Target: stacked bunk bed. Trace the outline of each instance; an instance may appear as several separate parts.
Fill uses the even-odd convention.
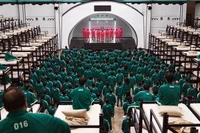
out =
[[[134,122],[135,127],[130,128],[131,132],[142,133],[180,133],[178,132],[198,133],[200,130],[200,121],[198,116],[192,112],[194,111],[189,108],[193,108],[198,114],[198,105],[195,105],[191,104],[188,108],[187,104],[180,102],[177,107],[181,109],[182,116],[171,116],[167,114],[170,112],[163,113],[161,116],[160,111],[160,107],[157,103],[149,102],[144,102],[143,104],[142,100],[140,106],[140,110],[139,112],[136,108],[132,108],[129,113],[131,118],[135,121]],[[173,111],[171,107],[169,105],[169,110]]]
[[[40,64],[42,62],[46,59],[46,57],[56,51],[57,51],[57,46],[58,42],[57,39],[57,35],[53,34],[49,34],[46,32],[42,32],[40,28],[40,26],[30,26],[29,24],[25,24],[19,21],[12,18],[3,18],[3,16],[0,20],[0,62],[1,64],[11,68],[12,78],[11,78],[15,83],[19,83],[21,80],[25,80],[29,79],[30,69],[31,67],[35,67],[37,68]],[[4,58],[6,52],[8,52],[14,56],[17,57],[17,60],[7,61],[6,62]]]
[[[170,63],[172,62],[182,73],[182,74],[186,74],[190,75],[191,79],[191,82],[197,86],[195,87],[199,87],[199,76],[200,78],[199,71],[200,71],[197,56],[200,55],[200,29],[195,29],[190,27],[176,26],[167,26],[165,34],[150,34],[150,38],[149,45],[151,52],[156,56],[160,58],[165,62],[169,64]]]

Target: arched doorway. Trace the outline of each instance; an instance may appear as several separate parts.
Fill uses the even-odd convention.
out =
[[[88,16],[76,24],[74,28],[71,30],[69,40],[68,39],[69,44],[69,48],[78,47],[83,47],[84,43],[84,41],[82,37],[82,31],[84,28],[87,29],[99,29],[103,27],[103,28],[108,29],[112,28],[113,29],[118,29],[122,28],[123,30],[123,39],[122,44],[124,49],[128,49],[128,48],[132,49],[136,47],[137,47],[138,42],[138,38],[136,33],[132,26],[124,20],[121,18],[113,14],[107,13],[97,13]],[[81,46],[78,46],[79,45]]]
[[[94,14],[98,14],[102,13],[107,14],[112,14],[116,16],[122,20],[126,20],[124,22],[128,24],[135,33],[135,34],[132,33],[133,38],[137,38],[137,43],[138,47],[144,47],[144,25],[143,14],[134,8],[125,4],[116,2],[90,2],[88,3],[80,4],[75,7],[72,8],[65,12],[62,16],[62,43],[62,48],[66,47],[65,46],[69,48],[70,41],[73,36],[73,31],[78,24],[83,20],[89,16]],[[111,11],[102,12],[98,12],[94,11],[94,6],[96,5],[110,5],[111,7]],[[134,37],[134,35],[137,35],[137,37]]]

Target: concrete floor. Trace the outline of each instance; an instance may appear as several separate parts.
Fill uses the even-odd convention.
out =
[[[124,114],[123,111],[122,107],[115,107],[115,116],[116,117],[112,118],[112,122],[113,130],[108,133],[112,133],[110,132],[115,133],[123,133],[121,129],[122,123],[123,118],[124,120],[123,115]]]

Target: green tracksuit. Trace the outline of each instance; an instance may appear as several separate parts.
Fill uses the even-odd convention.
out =
[[[108,120],[110,126],[110,130],[112,130],[112,124],[111,117],[112,117],[114,112],[113,111],[112,105],[110,104],[104,104],[102,108],[103,108],[104,119]]]
[[[25,94],[28,105],[29,109],[31,106],[31,104],[37,101],[37,99],[33,93],[27,90],[24,90],[24,94]]]
[[[122,97],[124,93],[123,88],[123,86],[121,85],[119,86],[117,86],[116,89],[117,103],[118,108],[119,107],[119,103],[120,101],[120,106],[122,106]]]
[[[145,101],[153,101],[153,95],[148,91],[142,91],[138,92],[135,96],[134,94],[134,102],[140,101],[142,98],[144,102]]]
[[[159,92],[158,94],[160,102],[162,105],[173,105],[177,106],[179,101],[180,93],[180,87],[176,85],[169,83],[163,85],[159,88]]]
[[[89,110],[90,108],[90,107],[92,100],[90,90],[84,87],[84,86],[80,86],[76,88],[70,93],[72,101],[74,102],[72,103],[73,109],[85,109]]]
[[[127,117],[123,119],[122,124],[122,129],[123,133],[130,133],[130,126],[134,125],[133,124],[133,121],[129,119],[131,118]],[[131,122],[131,123],[130,124],[130,122]]]
[[[21,111],[17,111],[9,113],[5,119],[0,122],[0,132],[3,133],[71,133],[69,125],[65,122],[61,120],[58,118],[45,114],[29,113],[25,110],[19,110]]]

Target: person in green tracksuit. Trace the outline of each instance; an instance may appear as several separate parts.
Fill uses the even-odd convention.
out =
[[[132,95],[135,95],[139,92],[143,90],[143,87],[141,82],[139,82],[135,89],[132,90]]]
[[[135,76],[134,76],[132,72],[131,71],[129,79],[130,83],[130,88],[133,89],[136,82]]]
[[[131,89],[130,84],[130,82],[128,78],[125,78],[123,85],[123,88],[124,94],[129,93],[130,93],[130,87]]]
[[[55,113],[57,108],[56,108],[55,104],[51,104],[51,105],[48,110],[49,114],[53,116]]]
[[[63,90],[62,93],[62,95],[60,95],[59,100],[60,101],[69,101],[69,98],[66,94],[66,90]]]
[[[84,72],[84,77],[87,79],[89,79],[89,77],[92,77],[92,72],[87,66],[86,69]]]
[[[0,91],[0,108],[3,107],[2,97],[4,93],[4,91]]]
[[[192,83],[190,86],[191,87],[187,89],[187,97],[191,97],[192,99],[196,99],[197,93],[197,89],[193,87]]]
[[[123,118],[122,125],[122,129],[123,133],[130,133],[130,127],[133,126],[133,120],[129,117],[128,113],[124,119]],[[131,123],[130,124],[130,122],[131,122]]]
[[[103,87],[104,86],[102,81],[101,78],[98,78],[96,83],[96,87],[97,87],[100,94],[100,97],[102,97],[102,93]]]
[[[112,124],[111,117],[112,117],[114,112],[113,111],[112,105],[109,103],[109,99],[106,99],[105,103],[102,108],[103,109],[104,119],[105,119],[109,122],[110,128],[111,131],[112,129]]]
[[[177,70],[174,74],[174,81],[179,81],[181,78],[181,74],[178,68]]]
[[[187,91],[190,86],[189,80],[187,79],[185,79],[185,82],[182,87],[181,93],[183,93],[183,96],[186,97],[187,95]]]
[[[79,81],[79,86],[72,91],[71,91],[70,95],[73,102],[72,103],[73,109],[85,109],[89,110],[90,108],[90,107],[92,100],[90,90],[84,87],[85,83],[86,83],[86,79],[83,77],[84,78],[80,78]]]
[[[118,70],[118,72],[116,76],[116,82],[118,83],[120,83],[118,82],[123,83],[124,79],[124,77],[122,73],[121,74],[121,70]]]
[[[106,94],[106,99],[109,99],[109,103],[112,105],[113,111],[114,112],[115,105],[116,101],[116,98],[114,94],[112,88],[109,93]],[[114,118],[114,114],[113,112],[113,116]]]
[[[102,133],[108,133],[110,129],[110,126],[108,120],[104,119],[104,132]]]
[[[33,93],[29,91],[30,87],[28,83],[27,85],[26,83],[24,93],[25,94],[28,105],[29,109],[32,105],[32,104],[36,103],[38,101],[34,94]]]
[[[119,107],[119,101],[120,103],[121,108],[122,106],[122,98],[124,94],[123,87],[122,83],[120,82],[118,82],[118,86],[116,88],[117,104],[117,107]]]
[[[104,99],[105,101],[106,94],[110,92],[111,88],[108,81],[107,83],[106,81],[106,85],[104,85],[103,90]]]
[[[40,100],[40,98],[43,94],[44,90],[42,89],[44,88],[43,84],[40,79],[38,79],[36,84],[35,85],[35,90],[37,94],[37,98],[39,98]]]
[[[197,94],[196,99],[199,103],[200,101],[200,89],[199,87],[199,92]]]
[[[142,91],[138,92],[135,96],[134,94],[134,102],[137,102],[141,100],[142,98],[143,100],[144,101],[153,101],[154,99],[153,100],[153,96],[149,91],[149,87],[150,89],[149,85],[144,85],[144,91]]]
[[[132,102],[132,97],[131,96],[127,96],[127,101],[123,104],[123,108],[124,114],[125,116],[127,114],[127,110],[130,104],[131,106]]]
[[[2,98],[2,100],[4,104],[5,109],[9,112],[6,118],[1,121],[0,124],[0,132],[3,133],[47,133],[45,132],[52,133],[71,133],[71,131],[69,125],[65,122],[58,118],[54,117],[50,115],[37,113],[30,113],[26,111],[27,107],[26,99],[25,95],[21,89],[15,88],[10,88],[5,91],[5,92]]]
[[[108,77],[108,81],[112,89],[114,90],[114,89],[116,82],[116,77],[115,77],[113,72],[110,73],[112,74]]]
[[[140,70],[136,75],[135,77],[136,81],[137,84],[143,80],[143,76],[140,72]]]
[[[161,86],[160,86],[158,94],[160,103],[163,105],[172,105],[177,106],[179,101],[180,93],[180,87],[172,83],[173,79],[173,74],[168,72],[168,73],[165,74],[165,76],[167,83]]]

